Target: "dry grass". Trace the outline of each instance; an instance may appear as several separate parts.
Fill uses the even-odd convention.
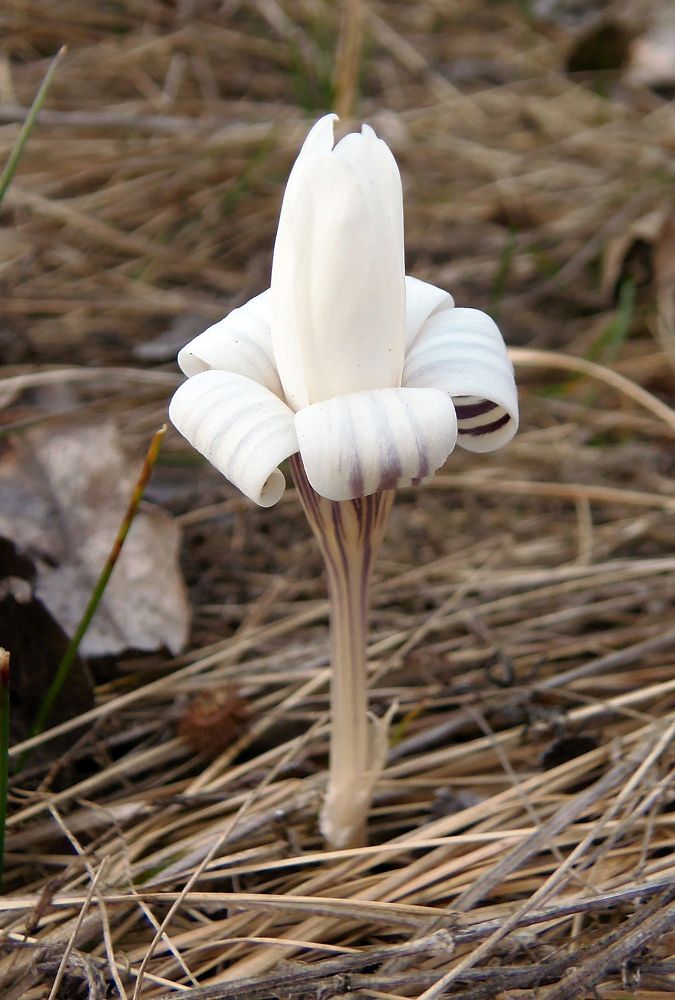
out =
[[[371,997],[656,998],[675,992],[675,834],[672,749],[675,730],[675,584],[672,373],[653,286],[644,287],[633,311],[615,305],[600,279],[602,259],[612,240],[670,196],[675,135],[671,106],[655,93],[632,89],[619,77],[573,79],[563,70],[568,30],[528,17],[519,4],[349,3],[356,25],[319,0],[116,4],[8,0],[0,12],[5,62],[0,64],[0,160],[6,156],[50,54],[65,41],[71,48],[2,214],[3,420],[9,428],[49,417],[54,383],[69,386],[67,404],[83,420],[114,412],[130,441],[140,444],[162,419],[175,371],[170,355],[143,361],[135,348],[186,315],[203,324],[264,286],[283,179],[309,119],[325,108],[333,87],[333,50],[339,49],[337,102],[378,126],[401,162],[407,196],[409,271],[452,289],[458,301],[498,312],[523,383],[523,431],[505,452],[488,458],[456,456],[428,488],[399,497],[375,581],[371,652],[373,710],[398,703],[392,748],[372,811],[370,848],[326,854],[315,826],[327,748],[326,608],[318,558],[291,492],[275,511],[254,511],[174,438],[153,489],[183,521],[195,620],[192,646],[183,657],[124,660],[98,685],[96,708],[13,750],[41,747],[13,788],[5,895],[0,906],[0,983],[8,1000],[46,998],[328,996],[354,990]],[[200,758],[182,738],[194,698],[236,689],[251,717],[233,745]],[[49,758],[52,739],[72,733],[72,750]],[[360,89],[353,79],[362,43]]]

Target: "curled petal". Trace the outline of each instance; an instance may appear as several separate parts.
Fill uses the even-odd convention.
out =
[[[390,490],[403,483],[428,478],[445,460],[456,442],[456,421],[454,408],[448,394],[432,389],[406,389],[389,388],[352,393],[323,401],[299,411],[295,417],[299,448],[309,482],[317,493],[333,501],[353,499],[383,490]]]
[[[407,352],[429,317],[441,309],[452,308],[454,304],[452,296],[446,291],[412,276],[405,276],[406,300],[406,352]]]
[[[169,408],[170,419],[183,436],[215,466],[225,477],[254,502],[264,507],[272,506],[279,500],[285,490],[285,478],[278,468],[280,463],[298,450],[292,410],[273,393],[249,379],[238,374],[209,370],[193,376],[181,385],[174,395]]]
[[[456,407],[457,416],[458,444],[470,451],[485,452],[493,450],[508,442],[515,434],[518,424],[518,403],[512,365],[499,329],[489,316],[477,310],[465,308],[439,309],[427,320],[407,353],[403,379],[404,386],[440,389],[450,394]]]
[[[178,356],[178,364],[188,377],[212,369],[227,371],[250,378],[282,398],[282,390],[273,355],[270,325],[270,291],[267,290],[231,312],[223,319],[210,327],[182,348]]]

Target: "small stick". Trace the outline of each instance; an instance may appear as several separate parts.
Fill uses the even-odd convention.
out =
[[[400,944],[365,950],[331,959],[311,965],[306,963],[299,967],[290,965],[271,975],[252,980],[243,980],[218,984],[185,991],[186,996],[191,1000],[233,1000],[238,996],[283,995],[287,988],[300,981],[306,989],[306,984],[335,975],[341,975],[368,965],[378,964],[395,958],[451,954],[454,949],[453,935],[447,930],[438,930],[429,935]],[[163,994],[157,1000],[173,1000],[175,995]]]
[[[635,954],[644,948],[649,942],[666,937],[675,927],[675,884],[662,894],[641,907],[619,928],[608,933],[590,949],[583,962],[572,967],[560,982],[540,993],[541,1000],[570,1000],[591,994],[594,986],[603,980],[611,970],[619,968]]]
[[[334,85],[335,97],[335,110],[340,118],[347,118],[353,113],[356,101],[361,56],[363,44],[363,17],[362,0],[346,0],[342,7],[340,31],[337,48]]]
[[[588,360],[560,353],[526,348],[514,348],[509,351],[510,356],[516,367],[547,368],[570,371],[593,378],[608,385],[649,411],[666,425],[671,433],[675,433],[675,411],[669,406],[641,386],[612,369]]]
[[[535,852],[547,847],[551,838],[580,815],[628,778],[640,762],[640,757],[634,753],[620,762],[591,786],[581,792],[554,814],[543,826],[510,852],[488,872],[460,895],[453,905],[453,910],[468,912],[488,893]],[[565,862],[539,888],[520,910],[512,914],[490,938],[452,967],[421,995],[417,1000],[436,1000],[471,967],[490,954],[495,944],[513,930],[527,910],[541,900],[572,866],[580,850],[602,825],[605,814],[594,829],[568,857]]]
[[[4,847],[8,792],[9,732],[9,718],[10,704],[9,697],[10,675],[10,654],[5,648],[0,648],[0,888],[1,890],[4,873]]]
[[[425,986],[438,980],[438,970],[386,972],[386,963],[416,956],[451,955],[455,944],[486,936],[496,921],[489,921],[464,931],[447,929],[395,945],[369,949],[310,964],[289,964],[271,974],[185,990],[186,1000],[249,1000],[281,994],[291,997],[308,992],[308,984],[312,982],[312,993],[323,994],[322,987],[343,986],[335,990],[326,989],[327,994],[350,992],[361,989],[385,989],[398,985]],[[533,965],[467,969],[461,975],[460,982],[477,984],[477,990],[460,994],[489,998],[509,987],[526,987],[556,980],[575,964],[574,972],[580,971],[589,952],[575,954]],[[627,951],[633,954],[642,943],[666,931],[674,914],[666,910],[661,921],[653,919],[674,890],[661,884],[659,896],[648,905],[644,905],[617,930],[612,932],[601,942],[610,946],[602,960],[602,971],[606,974],[620,967]],[[605,895],[602,900],[592,898],[580,901],[584,908],[599,909],[617,899],[629,897],[624,891]],[[524,923],[530,923],[532,916],[545,922],[573,911],[570,907],[551,908],[530,916]],[[357,971],[365,965],[382,967],[377,974],[360,975]],[[163,994],[157,1000],[170,1000],[175,994]],[[650,973],[660,970],[657,963],[651,963]],[[630,890],[630,897],[638,896],[638,889]],[[567,1000],[578,994],[564,994]]]

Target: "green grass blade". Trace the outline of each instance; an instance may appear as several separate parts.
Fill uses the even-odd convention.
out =
[[[19,135],[0,177],[0,204],[1,204],[14,175],[26,144],[34,125],[60,61],[67,49],[64,45],[57,53],[52,61],[32,104]]]
[[[614,361],[629,334],[635,311],[636,288],[635,283],[631,278],[625,278],[619,288],[615,315],[612,319],[590,346],[585,356],[588,360],[603,363],[607,365]]]
[[[41,704],[30,734],[31,738],[42,732],[52,709],[69,675],[80,644],[90,624],[102,598],[136,514],[158,456],[162,440],[166,431],[166,424],[154,434],[149,447],[138,479],[135,485],[127,508],[110,551],[76,630],[59,664],[54,677]],[[18,768],[22,766],[24,758],[19,761]]]
[[[9,755],[9,721],[10,701],[9,697],[10,675],[10,653],[0,647],[0,888],[1,890],[4,874],[4,848],[8,795]]]
[[[517,244],[516,233],[510,230],[499,259],[498,269],[489,296],[489,303],[492,314],[497,318],[501,303],[507,288]]]

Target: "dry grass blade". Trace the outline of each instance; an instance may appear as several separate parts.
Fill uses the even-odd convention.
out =
[[[368,848],[324,852],[316,824],[328,748],[327,606],[318,562],[291,489],[273,512],[253,509],[170,434],[147,495],[179,517],[194,620],[190,647],[182,656],[128,654],[94,664],[95,705],[34,738],[19,730],[10,758],[30,750],[30,766],[10,784],[0,920],[0,994],[16,1000],[62,995],[263,999],[270,995],[462,996],[466,1000],[602,997],[654,1000],[673,991],[675,612],[672,319],[669,261],[638,246],[617,280],[635,291],[629,307],[602,278],[610,246],[648,212],[667,212],[672,196],[673,110],[661,92],[638,85],[617,68],[569,71],[571,55],[593,26],[562,4],[442,3],[203,2],[86,4],[78,0],[9,0],[0,6],[0,162],[6,161],[50,58],[67,38],[69,48],[3,205],[0,415],[7,443],[37,422],[106,416],[140,454],[179,379],[175,350],[193,335],[266,286],[282,185],[310,121],[338,101],[342,113],[370,123],[390,144],[401,167],[406,201],[406,255],[409,272],[452,291],[458,305],[491,310],[506,334],[522,388],[522,428],[507,450],[487,456],[456,452],[432,484],[400,492],[376,570],[369,654],[371,708],[378,716],[397,703],[387,764],[375,791]],[[205,705],[221,705],[235,692],[247,720],[229,745],[216,725],[192,739]],[[627,6],[607,0],[602,21],[637,38],[663,2]],[[0,581],[0,615],[17,581],[15,563]]]
[[[66,946],[49,994],[48,1000],[56,1000],[59,994],[59,989],[68,965],[69,960],[77,934],[84,921],[87,911],[96,892],[98,882],[102,876],[105,868],[105,858],[91,882],[89,893],[81,908],[74,926],[72,934]]]

